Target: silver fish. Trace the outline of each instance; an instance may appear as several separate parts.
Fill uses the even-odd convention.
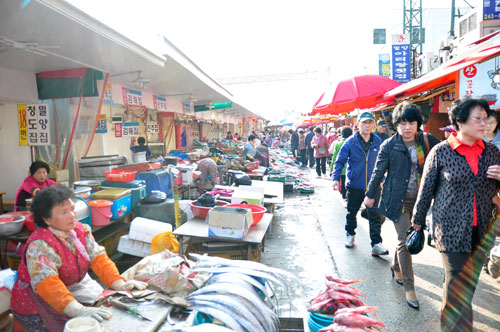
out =
[[[189,307],[192,309],[204,313],[213,317],[219,320],[229,326],[233,330],[237,332],[244,332],[243,327],[229,314],[225,312],[215,308],[212,306],[194,304]]]
[[[222,281],[226,281],[230,282],[233,281],[237,283],[240,281],[245,282],[249,284],[263,292],[266,298],[270,298],[267,290],[264,285],[254,278],[248,275],[240,273],[223,273],[219,274],[214,274],[207,282],[207,284],[211,284],[215,282]]]
[[[234,332],[234,331],[230,329],[220,325],[214,324],[213,324],[206,323],[198,325],[189,327],[184,327],[179,330],[175,330],[177,331],[184,332]]]

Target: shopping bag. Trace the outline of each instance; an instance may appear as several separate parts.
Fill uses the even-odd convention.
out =
[[[157,235],[152,239],[151,248],[151,253],[152,255],[163,251],[167,249],[172,252],[177,253],[179,252],[179,243],[176,239],[172,232],[165,232]]]

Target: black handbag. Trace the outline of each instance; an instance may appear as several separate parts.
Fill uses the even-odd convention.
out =
[[[415,255],[421,252],[424,246],[425,242],[425,236],[423,228],[419,231],[417,231],[411,227],[410,227],[406,233],[406,242],[408,250],[410,254]]]

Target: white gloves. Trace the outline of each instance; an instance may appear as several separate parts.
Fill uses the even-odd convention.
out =
[[[69,303],[64,309],[64,314],[70,317],[91,317],[99,321],[103,321],[103,319],[107,319],[111,318],[112,314],[108,311],[104,309],[95,307],[88,307],[84,306],[75,300]]]
[[[120,280],[115,281],[111,286],[112,289],[119,291],[126,291],[131,290],[135,288],[139,290],[143,290],[147,288],[149,285],[145,282],[134,280],[124,281],[120,279]]]

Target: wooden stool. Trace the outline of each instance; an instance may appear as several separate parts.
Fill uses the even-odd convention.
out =
[[[3,200],[3,195],[7,194],[5,190],[0,190],[0,214],[3,214],[4,213]]]

